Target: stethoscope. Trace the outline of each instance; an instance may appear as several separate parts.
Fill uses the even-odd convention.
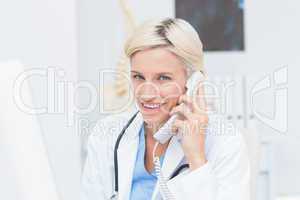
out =
[[[129,120],[125,126],[124,126],[119,135],[116,141],[114,148],[114,192],[110,199],[113,200],[118,199],[119,186],[118,179],[118,154],[117,154],[120,142],[125,133],[127,129],[133,121],[139,112],[138,110]],[[189,168],[189,165],[187,164],[183,164],[175,170],[170,177],[170,179],[174,178],[175,177],[184,169]]]

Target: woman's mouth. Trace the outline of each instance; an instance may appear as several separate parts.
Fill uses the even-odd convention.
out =
[[[148,112],[155,112],[160,110],[162,104],[158,103],[141,103],[143,110],[147,111]]]

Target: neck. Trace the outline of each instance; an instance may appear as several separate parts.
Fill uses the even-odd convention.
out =
[[[144,122],[145,130],[147,134],[147,135],[151,136],[149,135],[153,136],[159,129],[159,124],[150,124],[145,123]]]
[[[164,122],[154,123],[148,123],[144,122],[144,125],[146,133],[152,136],[164,125],[165,121]]]

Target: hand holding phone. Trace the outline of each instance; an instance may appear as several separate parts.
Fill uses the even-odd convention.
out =
[[[177,114],[175,114],[170,117],[170,119],[154,134],[154,138],[160,143],[163,144],[165,143],[174,135],[171,130],[171,127],[173,123],[177,116]],[[188,79],[186,84],[187,90],[186,94],[189,96],[192,96],[197,89],[200,82],[204,80],[204,77],[200,71],[197,71],[193,73],[189,79]]]

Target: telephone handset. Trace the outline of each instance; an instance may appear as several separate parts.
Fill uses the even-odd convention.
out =
[[[173,123],[177,116],[177,114],[172,115],[169,120],[154,134],[154,138],[160,143],[163,144],[167,142],[174,134],[172,134],[171,129],[171,127]],[[197,72],[193,72],[193,73],[189,79],[188,79],[186,84],[187,90],[186,94],[188,95],[186,96],[191,96],[194,94],[195,90],[199,84],[199,82],[200,82],[204,80],[204,76],[203,75],[200,71],[195,71]]]

